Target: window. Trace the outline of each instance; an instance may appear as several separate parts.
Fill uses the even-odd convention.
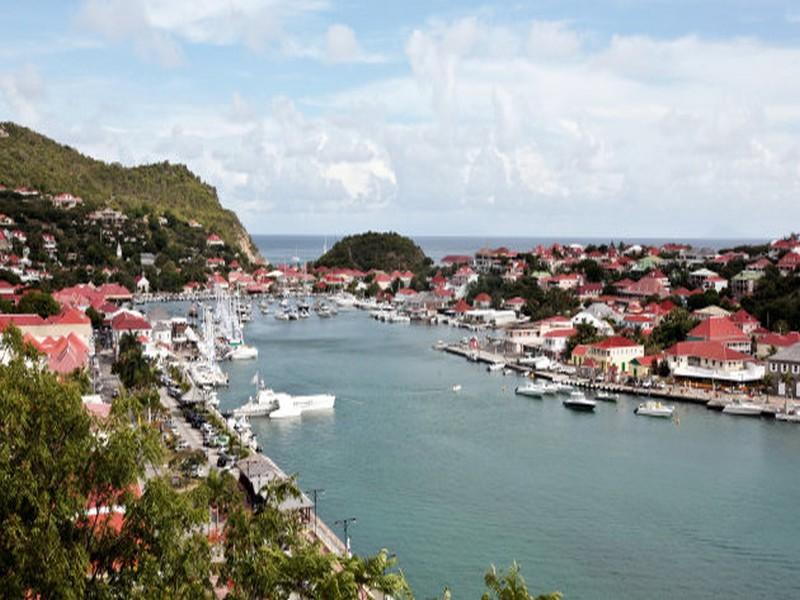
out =
[[[784,363],[785,364],[781,364],[781,372],[786,374],[788,366]]]
[[[795,374],[797,374],[799,370],[800,372],[800,368],[797,363],[792,366],[792,372]]]
[[[778,365],[775,363],[770,363],[770,370],[773,372],[777,372],[778,369]]]

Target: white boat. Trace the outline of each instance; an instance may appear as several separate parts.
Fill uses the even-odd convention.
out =
[[[522,385],[515,388],[515,393],[520,395],[537,398],[542,398],[545,393],[545,389],[543,385],[531,383],[526,384]]]
[[[735,400],[724,407],[722,412],[730,415],[745,416],[760,417],[763,410],[763,405],[739,400]]]
[[[447,345],[444,341],[440,340],[439,340],[434,344],[433,349],[438,350],[444,350],[447,346]]]
[[[487,371],[492,372],[502,371],[505,367],[506,366],[504,362],[494,362],[496,363],[492,363],[487,366]]]
[[[609,402],[617,402],[618,398],[618,395],[605,391],[600,391],[594,394],[595,399],[602,401]]]
[[[289,313],[285,311],[281,312],[279,312],[274,315],[274,319],[284,321],[289,321],[290,319]]]
[[[564,393],[570,393],[573,391],[573,387],[567,383],[561,382],[555,382],[552,384],[557,392]]]
[[[304,412],[329,409],[333,408],[335,403],[335,396],[328,394],[323,394],[303,396],[293,396],[287,393],[275,391],[265,387],[262,380],[258,385],[258,389],[255,397],[251,396],[245,404],[233,410],[233,416],[238,417],[269,416],[271,418],[283,418],[299,416]],[[253,380],[258,382],[257,374]]]
[[[457,384],[452,386],[452,391],[456,393],[460,392],[462,388],[463,387],[459,384]]]
[[[641,416],[647,416],[661,418],[671,418],[674,412],[674,406],[662,404],[660,401],[649,400],[639,404],[634,413]]]
[[[323,394],[303,396],[293,396],[283,393],[276,394],[277,408],[268,414],[270,419],[274,419],[289,418],[301,416],[304,412],[324,410],[328,410],[333,408],[335,403],[335,396],[328,394]]]
[[[583,411],[588,412],[593,411],[597,403],[593,400],[587,398],[581,391],[573,391],[568,398],[565,398],[562,402],[563,406],[578,411]]]
[[[787,400],[783,407],[775,413],[775,419],[779,421],[796,423],[800,423],[800,407],[796,404],[789,404]]]
[[[550,383],[541,384],[544,395],[553,395],[559,393],[560,389],[557,385]]]
[[[242,343],[232,348],[226,357],[229,360],[250,360],[258,358],[258,348]]]

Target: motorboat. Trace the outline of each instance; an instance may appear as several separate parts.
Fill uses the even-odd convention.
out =
[[[277,320],[285,321],[289,321],[290,317],[289,312],[285,311],[283,311],[275,314],[274,318]]]
[[[661,403],[660,401],[649,400],[639,404],[634,413],[640,416],[645,416],[661,418],[672,418],[675,408],[674,406]]]
[[[548,395],[553,395],[558,394],[560,390],[558,386],[554,384],[550,383],[543,383],[542,386],[543,394]]]
[[[594,394],[594,399],[606,402],[618,402],[618,395],[610,392],[604,391],[600,391]]]
[[[775,419],[779,421],[798,423],[800,423],[800,407],[796,404],[790,405],[787,400],[782,409],[779,409],[775,414]]]
[[[494,362],[496,363],[492,363],[487,366],[487,371],[491,372],[495,372],[502,371],[506,366],[504,362]]]
[[[463,387],[459,384],[457,384],[452,386],[452,391],[456,393],[460,392],[462,388]]]
[[[593,411],[597,403],[595,400],[589,399],[581,391],[573,391],[570,395],[562,401],[562,405],[573,410],[588,412]]]
[[[443,341],[443,340],[439,340],[433,345],[433,349],[441,351],[445,349],[447,346],[446,342]]]
[[[737,399],[736,399],[724,407],[722,411],[725,414],[743,416],[760,417],[763,410],[763,405]]]
[[[536,398],[542,398],[545,393],[544,385],[532,383],[528,383],[523,385],[515,387],[515,394]]]

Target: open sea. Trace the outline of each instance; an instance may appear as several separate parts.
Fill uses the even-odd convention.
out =
[[[624,397],[616,404],[600,403],[594,414],[571,413],[556,399],[537,400],[514,395],[518,377],[487,373],[486,368],[431,349],[436,340],[461,338],[463,331],[414,325],[393,325],[376,322],[363,312],[343,311],[336,318],[283,322],[255,311],[245,337],[261,350],[257,361],[225,364],[232,385],[220,393],[223,410],[242,404],[252,392],[249,382],[257,369],[272,388],[295,393],[331,392],[337,397],[335,410],[283,421],[255,418],[251,421],[265,451],[288,472],[298,473],[302,488],[325,488],[319,502],[319,515],[341,535],[336,519],[357,517],[350,531],[355,552],[372,553],[384,547],[397,556],[417,598],[434,598],[448,585],[456,599],[481,597],[483,573],[492,563],[504,568],[518,560],[533,592],[560,590],[570,600],[800,598],[800,427],[787,423],[728,416],[689,404],[678,404],[679,423],[633,415],[637,399]],[[286,240],[262,244],[266,256],[277,261],[281,246],[287,254],[312,253],[311,241],[304,247]],[[471,250],[453,245],[446,253]],[[451,391],[454,384],[463,385],[461,393]]]
[[[416,242],[434,262],[449,254],[473,254],[482,247],[497,247],[504,246],[516,251],[528,251],[540,244],[546,246],[554,243],[607,244],[611,242],[639,243],[659,246],[665,242],[687,243],[699,248],[721,249],[744,244],[758,244],[770,241],[763,239],[679,239],[657,238],[623,238],[619,239],[575,237],[475,237],[451,236],[411,236]],[[330,235],[252,235],[253,239],[264,257],[274,264],[284,264],[293,262],[296,258],[301,262],[314,260],[321,256],[325,247],[330,249],[336,241],[344,236]]]

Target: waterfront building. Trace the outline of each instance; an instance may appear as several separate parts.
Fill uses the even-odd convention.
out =
[[[714,341],[687,341],[677,343],[665,351],[671,374],[675,377],[714,383],[721,382],[734,384],[753,383],[761,380],[765,372],[764,366],[756,362],[753,357],[731,348],[720,342]]]
[[[772,377],[772,392],[777,395],[795,398],[800,397],[800,341],[790,346],[781,349],[767,359],[768,371]]]
[[[509,354],[522,354],[528,351],[538,350],[543,341],[540,334],[540,324],[531,322],[508,324],[504,330],[504,344],[505,352]],[[456,310],[459,310],[457,305]]]
[[[698,341],[717,342],[722,344],[731,349],[739,352],[748,353],[752,351],[752,344],[750,336],[746,335],[743,331],[727,317],[711,317],[704,320],[689,332],[687,336],[687,341]]]
[[[263,454],[255,452],[240,460],[236,464],[240,476],[239,481],[246,492],[251,506],[257,506],[266,501],[264,490],[270,484],[290,479],[275,463]],[[314,505],[305,493],[301,492],[299,496],[290,495],[282,501],[278,508],[283,512],[296,512],[304,524],[312,521]]]
[[[558,358],[564,354],[569,338],[576,334],[576,329],[570,328],[553,329],[542,336],[543,340],[542,349],[547,355],[553,358]]]
[[[789,332],[785,334],[781,334],[772,332],[767,332],[755,335],[755,340],[756,350],[755,354],[757,358],[766,358],[781,350],[788,348],[800,342],[800,333],[796,332]]]
[[[638,357],[644,356],[644,346],[622,336],[611,336],[597,343],[590,345],[586,355],[587,359],[592,359],[597,365],[599,370],[606,372],[610,372],[622,373],[626,372],[630,361]]]

